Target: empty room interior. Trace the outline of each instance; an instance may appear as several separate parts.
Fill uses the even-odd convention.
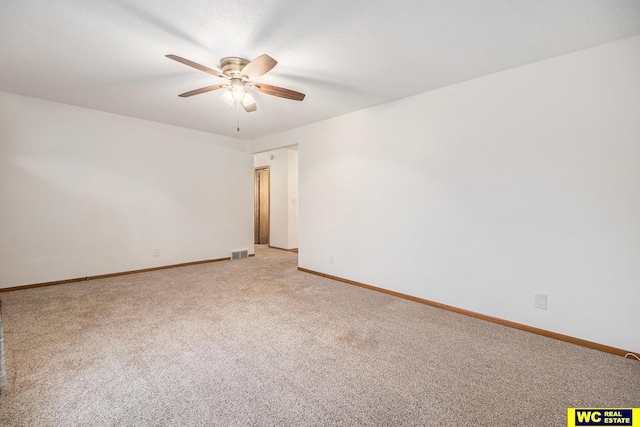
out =
[[[640,2],[631,0],[487,1],[211,1],[100,0],[92,2],[7,0],[0,11],[0,426],[132,425],[337,425],[395,425],[452,426],[481,425],[572,425],[575,408],[640,408]]]

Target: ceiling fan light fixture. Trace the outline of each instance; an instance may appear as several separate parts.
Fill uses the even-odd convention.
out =
[[[234,99],[230,89],[226,90],[225,90],[220,98],[230,105],[233,105],[235,100]]]
[[[234,100],[240,102],[242,101],[245,96],[245,91],[244,86],[234,85],[231,89],[231,94]]]
[[[243,107],[248,108],[249,108],[255,105],[255,100],[251,94],[250,93],[246,93],[242,101],[242,103]]]

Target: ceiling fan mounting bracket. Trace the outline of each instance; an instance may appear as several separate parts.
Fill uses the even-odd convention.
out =
[[[240,72],[250,61],[243,58],[237,57],[224,57],[220,62],[222,69],[223,74],[230,78],[236,77],[240,77]]]

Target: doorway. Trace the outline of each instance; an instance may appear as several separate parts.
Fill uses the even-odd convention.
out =
[[[268,166],[258,167],[254,169],[254,244],[269,244],[269,235],[270,231],[269,227],[270,219],[270,171]]]

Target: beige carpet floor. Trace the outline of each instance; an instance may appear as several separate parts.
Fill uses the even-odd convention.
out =
[[[8,383],[0,395],[0,425],[5,426],[334,426],[565,426],[567,407],[640,407],[640,362],[591,350],[297,271],[296,253],[259,247],[257,257],[0,294],[3,304]]]

